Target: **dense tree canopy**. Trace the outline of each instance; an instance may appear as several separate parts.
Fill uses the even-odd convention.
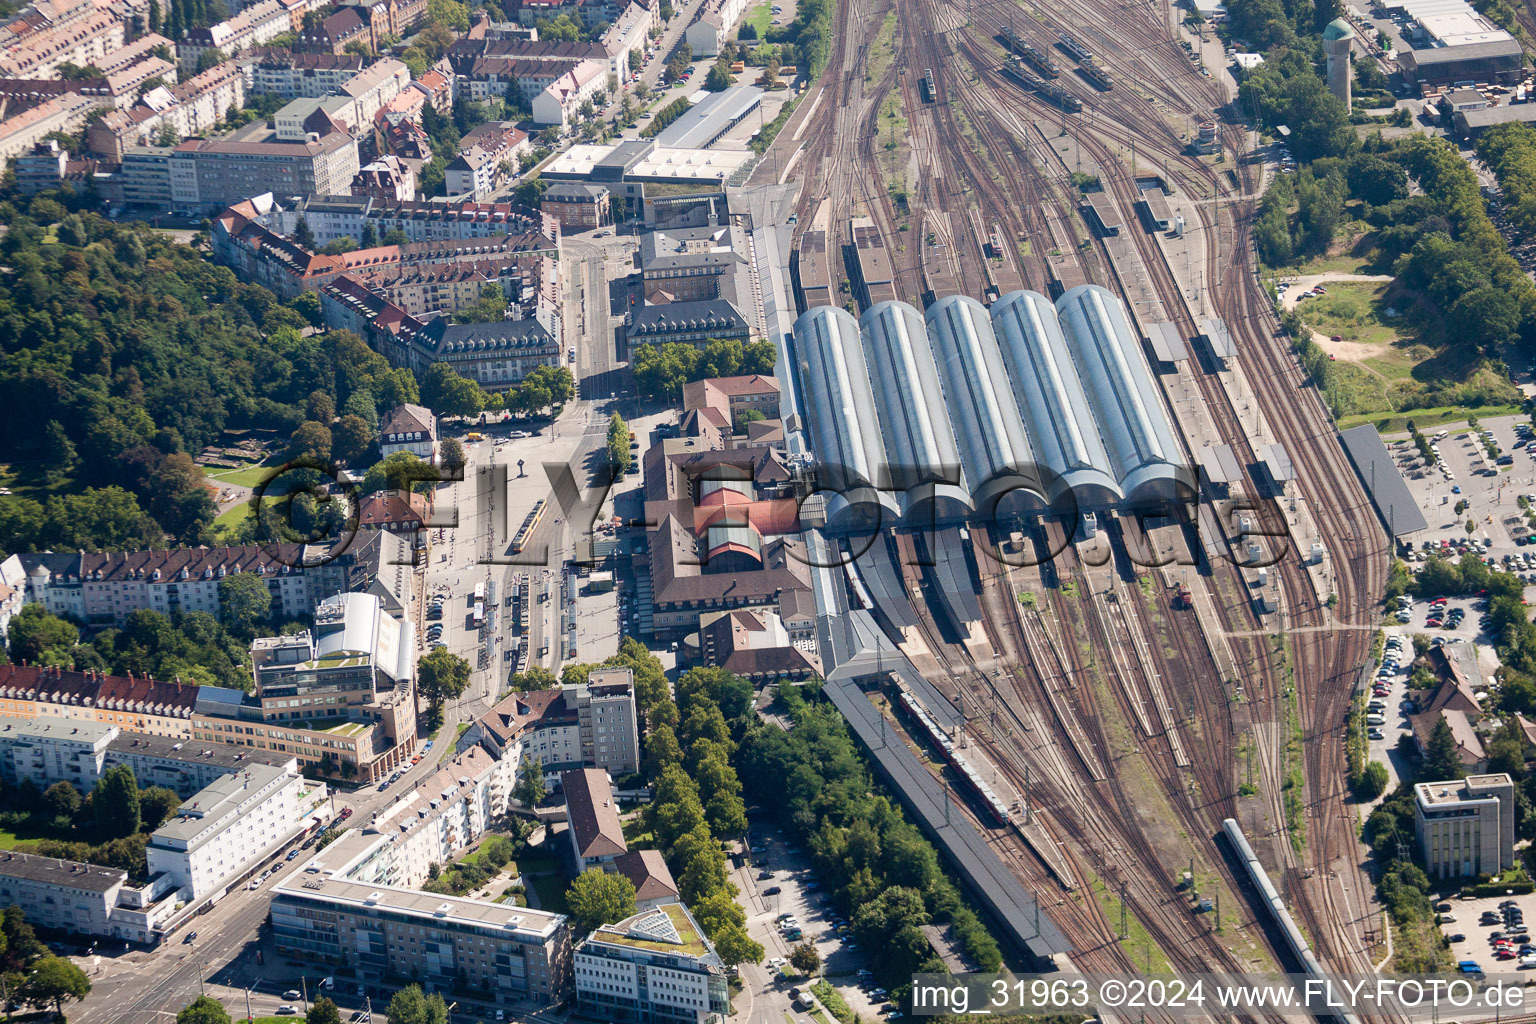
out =
[[[670,343],[658,347],[647,344],[639,345],[632,354],[632,365],[637,388],[643,397],[674,402],[680,399],[683,384],[700,379],[741,375],[772,373],[776,360],[776,349],[771,342],[756,342],[748,344],[733,339],[709,341],[702,349],[688,344]]]
[[[309,395],[319,390],[342,409],[354,395],[390,405],[413,386],[356,335],[342,330],[304,337],[305,319],[263,288],[246,283],[196,250],[140,225],[117,225],[88,213],[71,216],[71,230],[44,246],[42,225],[7,204],[0,204],[0,220],[9,225],[0,256],[13,271],[0,279],[0,400],[11,414],[6,440],[19,468],[73,462],[68,471],[49,478],[57,497],[0,497],[0,536],[8,549],[135,547],[159,544],[163,533],[189,543],[208,543],[215,510],[191,457],[229,428],[270,428],[287,438],[304,419]]]
[[[577,876],[567,890],[567,901],[570,912],[581,934],[601,925],[616,923],[636,913],[636,895],[633,883],[624,875],[593,867]]]

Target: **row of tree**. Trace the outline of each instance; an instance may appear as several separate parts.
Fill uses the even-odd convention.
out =
[[[830,889],[836,906],[851,919],[855,936],[864,948],[879,951],[874,967],[876,976],[899,1001],[901,989],[918,970],[942,970],[921,929],[926,923],[948,921],[967,954],[985,971],[997,970],[1002,960],[997,944],[941,868],[936,850],[886,795],[871,790],[868,769],[837,711],[824,703],[810,703],[793,687],[781,687],[778,695],[794,725],[790,731],[760,722],[743,737],[737,759],[738,769],[758,801],[773,810],[784,829],[809,851],[818,876]]]
[[[658,346],[642,343],[631,354],[631,367],[637,390],[644,398],[676,404],[680,399],[683,384],[709,378],[772,373],[777,359],[776,347],[769,341],[746,343],[736,339],[710,340],[702,349],[691,344],[669,343]]]

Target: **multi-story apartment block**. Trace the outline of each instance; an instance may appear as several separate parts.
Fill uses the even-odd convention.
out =
[[[351,195],[369,197],[379,201],[392,202],[414,201],[417,191],[417,178],[412,163],[397,155],[387,153],[361,167],[350,188]],[[415,95],[421,96],[413,90],[407,90]]]
[[[210,26],[190,29],[177,44],[177,54],[184,66],[196,68],[204,51],[217,50],[226,57],[233,57],[252,47],[262,45],[270,40],[293,30],[293,15],[290,9],[278,0],[260,0],[226,20]]]
[[[81,722],[99,722],[143,735],[181,739],[189,738],[191,717],[200,687],[138,677],[106,676],[93,671],[75,672],[55,667],[0,665],[0,720],[29,719],[49,717]]]
[[[102,771],[120,764],[132,769],[140,787],[163,786],[188,800],[224,776],[235,773],[252,764],[261,764],[289,771],[298,771],[298,761],[293,755],[206,741],[195,743],[160,737],[120,732],[108,744],[102,764]]]
[[[492,820],[505,813],[509,791],[500,778],[495,760],[483,750],[472,748],[455,757],[409,793],[383,810],[369,823],[371,828],[389,837],[355,865],[349,876],[355,881],[417,887],[429,880],[432,865],[444,866],[483,836]]]
[[[473,724],[460,739],[458,749],[481,745],[503,764],[510,776],[524,760],[537,759],[548,776],[586,766],[619,776],[639,770],[638,730],[632,675],[629,669],[595,669],[585,684],[569,684],[560,688],[509,695]]]
[[[330,558],[327,545],[284,545],[196,548],[118,553],[67,552],[20,555],[27,572],[28,601],[39,603],[54,614],[69,615],[93,625],[121,625],[129,613],[142,608],[166,613],[201,611],[216,615],[220,613],[219,582],[233,574],[252,571],[263,579],[272,595],[272,613],[287,618],[305,618],[323,596],[349,589],[349,575],[357,562],[354,554]]]
[[[44,78],[52,76],[60,64],[70,63],[82,67],[90,65],[101,67],[113,52],[123,47],[125,36],[125,24],[115,13],[89,5],[92,11],[76,20],[39,27],[18,37],[8,32],[12,40],[0,44],[0,77],[17,78]]]
[[[71,91],[48,99],[0,122],[0,165],[30,152],[49,135],[55,132],[73,133],[85,124],[90,113],[102,105],[100,98],[87,96]]]
[[[618,1024],[711,1024],[722,1020],[732,1012],[725,966],[695,920],[681,903],[670,903],[598,928],[577,944],[573,955],[576,1002],[581,1015]]]
[[[324,784],[307,780],[291,769],[255,763],[220,778],[180,806],[175,816],[153,832],[146,852],[149,874],[165,874],[188,902],[220,897],[232,884],[316,821],[329,816],[322,806],[329,796]]]
[[[375,782],[409,758],[415,745],[414,630],[411,623],[388,616],[379,597],[363,592],[329,597],[315,609],[315,632],[256,639],[251,647],[256,686],[253,695],[205,688],[191,719],[194,740],[212,740],[294,755],[302,768]]]
[[[0,776],[10,788],[29,780],[40,791],[60,781],[68,781],[84,794],[90,792],[100,775],[108,746],[117,733],[116,728],[103,723],[50,717],[40,717],[32,719],[0,721]]]
[[[261,95],[274,95],[285,99],[314,98],[333,94],[365,68],[371,60],[359,54],[335,54],[294,51],[282,48],[263,47],[254,49],[238,62],[245,77],[247,93]]]
[[[722,45],[736,31],[736,26],[746,9],[746,0],[706,0],[699,10],[696,19],[685,32],[684,37],[696,56],[712,57],[717,56]]]
[[[565,917],[545,911],[416,891],[434,864],[441,865],[480,838],[489,820],[505,808],[506,791],[498,785],[495,762],[483,751],[470,749],[367,825],[349,833],[312,857],[303,870],[276,885],[271,908],[274,944],[284,953],[395,977],[418,979],[426,988],[448,990],[466,986],[496,1000],[560,1001],[570,989],[570,939]]]
[[[595,60],[583,60],[574,68],[562,75],[543,89],[531,102],[534,124],[564,127],[577,119],[585,103],[595,102],[598,93],[607,88],[608,76],[613,73],[606,62]]]
[[[171,736],[153,736],[123,731],[123,727],[98,721],[45,714],[25,719],[0,718],[0,778],[13,787],[28,778],[39,790],[65,780],[84,793],[90,793],[106,770],[117,764],[131,768],[141,787],[156,785],[170,788],[186,799],[224,776],[255,762],[294,770],[297,764],[292,755],[273,754],[219,743],[194,744]]]
[[[121,162],[129,148],[157,142],[167,129],[179,140],[211,131],[231,109],[243,107],[245,102],[245,79],[235,62],[223,62],[179,84],[158,86],[142,94],[131,108],[109,112],[94,120],[87,130],[87,145],[92,152],[106,159]]]
[[[490,122],[474,129],[461,139],[459,155],[445,167],[445,185],[450,196],[466,196],[478,200],[488,197],[503,183],[519,171],[521,157],[531,149],[527,133],[517,128],[513,122]]]
[[[1427,872],[1433,879],[1496,873],[1513,865],[1515,832],[1514,784],[1507,773],[1470,775],[1461,781],[1427,782],[1415,784],[1415,824],[1418,843],[1424,857]]]
[[[73,934],[147,943],[157,940],[160,926],[176,908],[169,886],[157,880],[141,887],[130,884],[124,870],[11,851],[0,852],[0,904],[19,907],[28,922],[37,927]]]
[[[305,50],[338,54],[344,52],[349,44],[359,42],[370,49],[374,46],[369,20],[357,7],[342,6],[318,22],[303,29],[296,40],[295,47]]]

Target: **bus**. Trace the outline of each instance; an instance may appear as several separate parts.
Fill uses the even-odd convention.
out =
[[[465,441],[472,443],[483,441],[485,436],[477,432],[470,432],[465,435]]]
[[[546,506],[545,500],[541,499],[536,502],[515,534],[512,543],[512,551],[517,554],[523,551],[542,519]]]
[[[484,603],[477,600],[473,608],[472,617],[472,621],[475,628],[481,628],[484,624],[485,618]]]
[[[483,581],[475,585],[473,593],[473,603],[483,606],[486,594],[486,587]]]

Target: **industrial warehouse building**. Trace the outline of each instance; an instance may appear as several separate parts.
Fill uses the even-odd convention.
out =
[[[945,296],[923,314],[903,302],[875,304],[857,321],[841,307],[811,307],[795,324],[794,347],[830,528],[857,529],[918,515],[925,521],[952,522],[973,516],[994,519],[1033,511],[1167,505],[1193,496],[1194,483],[1137,336],[1119,300],[1101,286],[1083,285],[1065,293],[1054,304],[1037,292],[1013,291],[987,309],[968,296]]]

